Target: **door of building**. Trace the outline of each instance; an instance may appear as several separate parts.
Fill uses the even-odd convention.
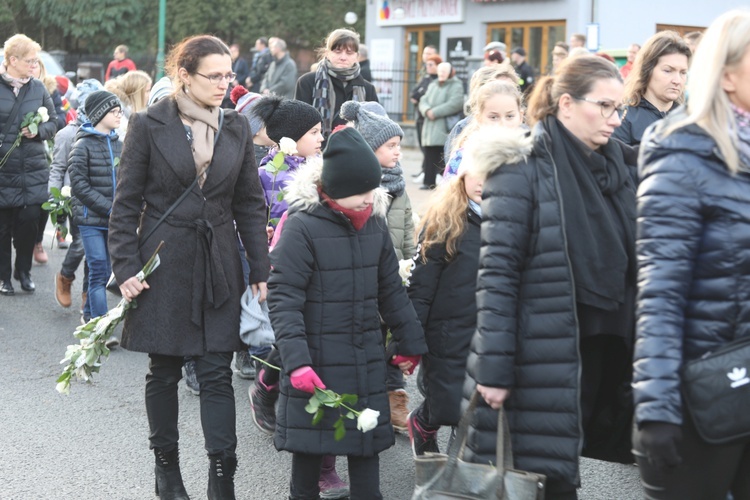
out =
[[[403,104],[402,108],[403,112],[399,118],[401,122],[412,122],[415,118],[415,111],[414,106],[410,99],[411,92],[422,76],[423,61],[421,60],[422,56],[422,52],[425,46],[432,45],[440,52],[440,26],[417,26],[415,27],[409,27],[406,32],[405,51],[404,61],[405,61],[403,84]]]
[[[514,47],[521,46],[527,51],[527,61],[534,69],[538,75],[548,74],[551,64],[551,53],[555,43],[565,40],[565,21],[545,21],[498,23],[487,24],[487,43],[494,41],[500,41],[506,44],[508,57]]]

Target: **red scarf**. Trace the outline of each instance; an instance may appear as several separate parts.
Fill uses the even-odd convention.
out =
[[[372,214],[373,207],[370,204],[365,210],[356,210],[344,208],[338,204],[319,188],[319,192],[325,203],[332,209],[341,213],[350,220],[356,231],[358,231],[362,229]]]

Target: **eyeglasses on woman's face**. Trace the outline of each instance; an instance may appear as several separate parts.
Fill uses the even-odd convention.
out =
[[[614,102],[606,100],[596,100],[584,97],[572,97],[576,100],[583,101],[594,104],[598,105],[600,107],[600,111],[603,118],[608,119],[613,116],[613,115],[617,111],[618,117],[622,118],[625,110],[625,105],[616,105]]]
[[[205,78],[208,79],[211,84],[218,86],[222,80],[226,80],[228,84],[229,83],[234,82],[236,78],[236,73],[232,72],[226,74],[212,73],[214,74],[205,75],[196,71],[196,74]]]

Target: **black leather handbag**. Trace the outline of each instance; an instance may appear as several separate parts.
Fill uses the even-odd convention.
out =
[[[498,416],[496,455],[496,465],[470,463],[462,460],[469,426],[477,406],[479,395],[475,390],[472,396],[469,406],[460,421],[456,436],[449,447],[448,454],[429,453],[415,458],[416,484],[412,500],[447,500],[454,499],[477,500],[544,500],[545,475],[514,469],[509,430],[504,410],[500,409]]]
[[[734,442],[750,436],[750,336],[735,340],[712,352],[707,353],[700,358],[689,361],[684,364],[681,374],[681,387],[684,401],[698,433],[703,440],[710,444],[725,444]]]

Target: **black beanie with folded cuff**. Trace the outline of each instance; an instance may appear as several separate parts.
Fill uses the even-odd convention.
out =
[[[365,141],[361,134],[351,127],[347,127],[330,135],[327,146],[323,152],[323,164],[321,176],[322,191],[335,200],[369,192],[379,187],[381,182],[381,166],[372,149]]]

